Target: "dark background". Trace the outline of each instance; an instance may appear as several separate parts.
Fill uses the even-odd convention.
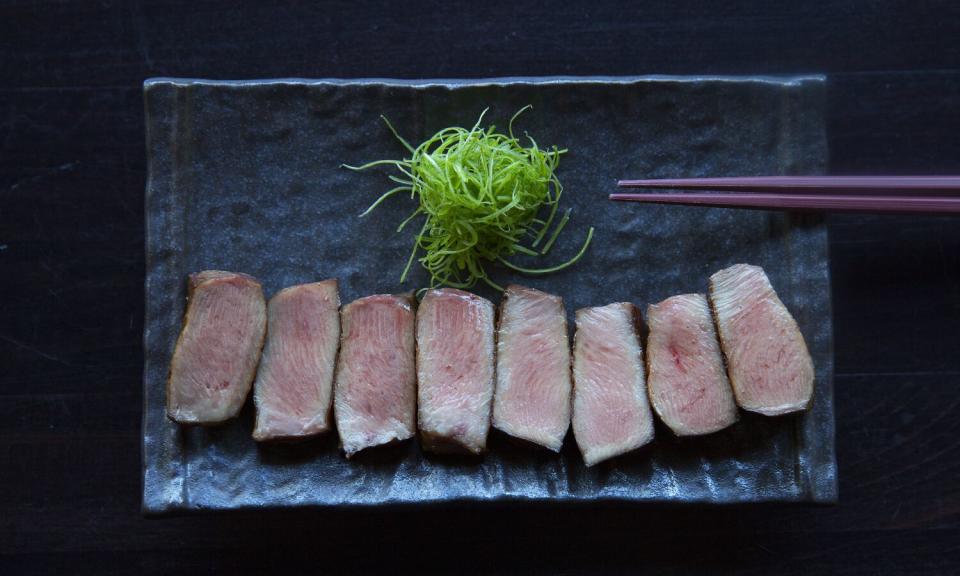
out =
[[[278,572],[283,562],[302,562],[307,569],[570,573],[653,571],[660,573],[958,573],[960,561],[960,218],[841,216],[830,217],[835,337],[837,430],[841,503],[831,507],[773,506],[706,509],[497,507],[340,511],[144,519],[140,515],[140,441],[144,251],[143,197],[145,165],[141,82],[158,75],[220,78],[311,77],[470,77],[569,74],[827,74],[831,173],[960,173],[960,6],[955,2],[794,1],[617,3],[594,0],[582,5],[483,1],[472,7],[404,3],[119,2],[0,2],[0,573],[94,573],[98,574],[197,571]]]

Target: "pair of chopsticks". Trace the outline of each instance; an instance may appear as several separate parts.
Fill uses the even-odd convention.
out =
[[[708,192],[624,193],[610,194],[610,200],[709,207],[840,212],[960,214],[960,176],[763,176],[757,177],[696,178],[682,179],[620,180],[617,185],[623,188],[649,188],[699,190]]]

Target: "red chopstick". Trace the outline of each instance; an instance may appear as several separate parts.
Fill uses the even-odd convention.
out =
[[[858,212],[960,214],[960,176],[804,176],[800,177],[774,176],[768,177],[669,179],[661,180],[622,180],[617,184],[622,187],[651,188],[680,188],[698,190],[713,190],[713,192],[631,193],[610,194],[611,200],[712,207],[733,207],[755,209]]]

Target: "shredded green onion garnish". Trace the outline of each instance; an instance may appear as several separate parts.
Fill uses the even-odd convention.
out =
[[[471,289],[480,279],[496,289],[503,289],[488,276],[486,263],[498,262],[511,269],[527,274],[544,274],[559,271],[577,262],[585,253],[594,233],[591,227],[579,253],[565,263],[546,268],[527,268],[518,266],[505,259],[517,253],[532,256],[546,255],[571,216],[568,209],[548,238],[547,233],[554,221],[563,188],[554,173],[564,152],[556,147],[543,151],[528,134],[529,147],[524,147],[512,131],[513,121],[530,106],[525,106],[510,119],[507,134],[496,133],[494,126],[480,129],[485,110],[471,129],[452,127],[441,130],[415,148],[402,138],[386,118],[381,116],[389,129],[410,153],[410,157],[400,160],[379,160],[358,167],[343,165],[352,170],[363,170],[378,166],[393,166],[400,172],[399,176],[391,175],[390,180],[399,185],[383,193],[361,216],[365,216],[391,196],[407,192],[420,204],[398,227],[398,232],[419,216],[425,217],[400,280],[405,281],[418,251],[424,251],[419,261],[431,276],[430,287],[448,286]],[[549,210],[544,221],[536,216],[544,206]],[[546,237],[546,242],[540,251],[535,250]],[[530,239],[530,248],[520,243]]]

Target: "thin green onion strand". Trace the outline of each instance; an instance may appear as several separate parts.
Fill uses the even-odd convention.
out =
[[[413,261],[417,251],[419,241],[429,224],[429,219],[428,217],[420,231],[417,237],[417,241],[415,241],[414,245],[405,267],[401,275],[400,281],[402,284],[405,280]]]
[[[483,281],[494,289],[498,292],[504,292],[504,287],[491,280],[488,276],[484,275],[482,278]]]
[[[372,204],[363,212],[358,217],[364,217],[385,200],[390,197],[401,191],[410,190],[410,186],[400,186],[395,188],[394,188],[383,194]]]
[[[527,255],[536,256],[540,255],[535,251],[518,244],[514,244],[512,248],[516,251]]]
[[[548,230],[551,226],[557,210],[558,204],[557,202],[551,202],[551,208],[547,219],[532,243],[532,247],[537,247],[542,240]]]
[[[402,138],[389,121],[384,115],[379,116],[384,122],[388,128],[393,134],[402,144],[406,149],[412,153],[415,153],[415,149],[403,138]]]
[[[569,220],[572,209],[567,209],[548,241],[543,248],[540,254],[545,255],[547,254],[562,230]]]
[[[403,162],[394,160],[379,160],[364,164],[360,166],[354,166],[345,164],[341,164],[341,167],[354,171],[362,171],[374,167],[384,165],[391,165],[401,169],[403,168]]]
[[[576,263],[583,256],[592,240],[594,229],[592,226],[588,232],[585,242],[578,253],[568,261],[556,266],[548,268],[534,269],[526,268],[515,265],[507,261],[502,258],[498,258],[499,262],[512,269],[519,272],[530,275],[542,275],[556,272],[564,269]]]
[[[399,225],[396,231],[401,232],[406,225],[418,215],[423,213],[422,209],[418,208]]]

